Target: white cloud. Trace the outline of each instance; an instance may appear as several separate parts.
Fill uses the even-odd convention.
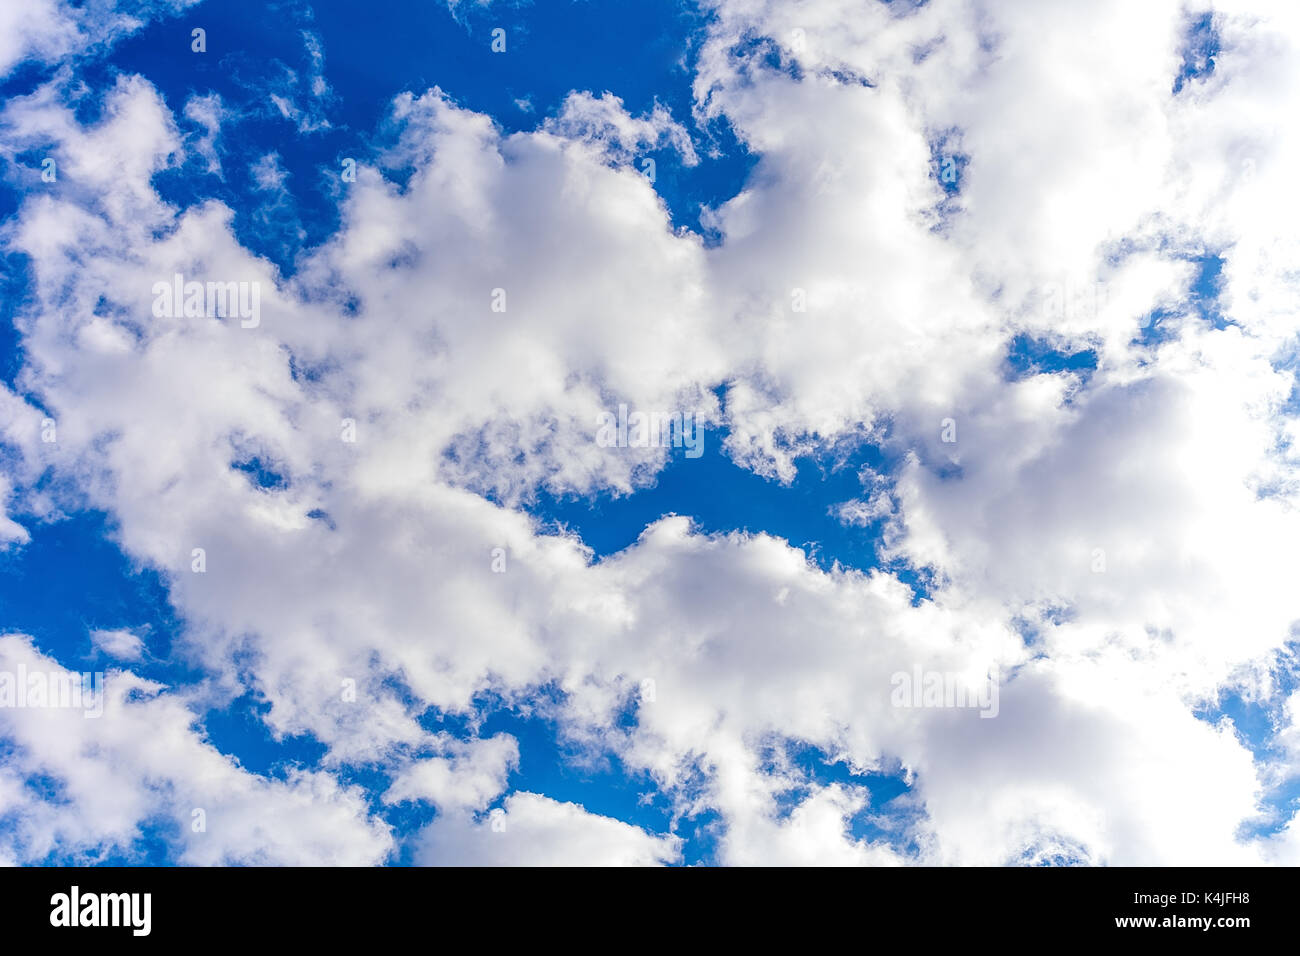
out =
[[[280,156],[276,153],[269,153],[262,156],[249,167],[254,181],[258,189],[278,192],[283,190],[287,173],[280,164]]]
[[[113,3],[80,4],[57,0],[28,0],[28,2],[6,4],[0,8],[0,76],[8,75],[19,63],[32,59],[52,63],[106,47],[135,31],[150,19],[178,12],[194,4],[199,0],[145,0],[132,4],[130,14]]]
[[[438,818],[423,832],[415,861],[420,865],[479,866],[652,866],[676,861],[680,855],[677,838],[652,836],[633,826],[611,818],[595,815],[572,803],[561,803],[537,794],[524,792],[511,795],[506,801],[501,818],[505,828],[494,830],[491,817],[476,821],[464,815]]]
[[[489,739],[462,742],[447,737],[441,744],[450,754],[416,761],[399,773],[384,796],[385,803],[396,803],[409,800],[422,800],[432,803],[443,812],[464,810],[479,811],[505,790],[508,773],[519,764],[519,749],[516,739],[505,734],[498,734]]]
[[[129,629],[101,630],[91,630],[90,637],[93,646],[104,654],[121,661],[133,662],[141,659],[145,651],[143,640]]]
[[[192,727],[197,715],[178,696],[125,670],[105,674],[103,714],[89,717],[79,708],[0,707],[0,730],[15,746],[0,769],[0,815],[7,817],[2,854],[29,863],[54,852],[93,861],[109,850],[129,851],[146,824],[160,826],[161,835],[172,842],[181,864],[362,865],[382,862],[393,843],[385,825],[368,819],[360,790],[341,786],[328,773],[293,771],[282,781],[252,775],[203,740]],[[39,653],[25,635],[0,636],[0,673],[68,674],[53,659]],[[55,788],[56,800],[42,801],[37,790],[22,785],[33,778]]]
[[[639,152],[668,145],[679,153],[683,166],[695,166],[698,159],[688,131],[673,119],[667,108],[658,103],[644,118],[633,118],[626,111],[621,99],[607,92],[598,97],[586,92],[574,92],[567,97],[559,115],[543,124],[545,129],[566,139],[583,141],[590,144],[608,159],[626,163],[632,161]]]
[[[193,148],[206,163],[207,172],[222,176],[222,168],[218,151],[218,140],[222,123],[228,114],[218,93],[210,93],[202,96],[192,96],[186,101],[183,112],[186,118],[202,127],[203,133],[197,137]]]

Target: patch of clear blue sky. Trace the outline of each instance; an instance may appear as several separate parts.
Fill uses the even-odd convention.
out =
[[[772,534],[804,549],[812,561],[826,569],[837,561],[847,567],[865,569],[877,566],[874,535],[860,527],[849,527],[832,513],[833,505],[864,496],[859,471],[864,467],[882,467],[886,458],[879,447],[865,442],[839,457],[830,452],[798,458],[799,474],[789,487],[735,464],[722,447],[726,433],[706,430],[702,455],[687,459],[683,449],[668,448],[666,465],[656,476],[653,485],[628,495],[560,496],[542,491],[528,510],[546,522],[578,533],[599,559],[631,546],[647,525],[668,514],[688,515],[700,532],[710,534],[737,531]]]
[[[879,771],[856,772],[845,761],[836,759],[824,749],[796,739],[770,741],[764,752],[764,772],[783,771],[796,780],[789,789],[777,795],[777,817],[786,818],[816,790],[836,784],[847,789],[862,788],[868,793],[867,803],[849,819],[848,831],[854,839],[886,844],[899,853],[916,854],[919,849],[914,840],[914,831],[908,824],[916,822],[921,815],[921,808],[908,802],[905,798],[914,791],[902,767],[896,766]]]
[[[46,523],[27,522],[33,534],[29,544],[0,551],[0,628],[32,635],[41,651],[54,655],[63,665],[76,670],[100,670],[113,659],[95,654],[89,634],[93,630],[130,629],[143,639],[148,654],[142,662],[132,665],[137,672],[154,680],[178,677],[170,647],[181,626],[169,602],[166,582],[155,570],[133,566],[112,540],[113,527],[102,513],[87,511]]]
[[[1012,338],[1006,359],[1006,377],[1010,380],[1018,380],[1037,374],[1068,372],[1077,373],[1085,382],[1097,367],[1098,358],[1095,350],[1087,349],[1069,352],[1054,348],[1047,342],[1025,333],[1020,333]]]
[[[667,515],[689,516],[696,531],[705,534],[766,533],[803,550],[812,564],[826,571],[836,566],[865,572],[875,568],[890,571],[912,587],[916,602],[930,595],[931,585],[929,572],[882,559],[879,548],[885,518],[878,518],[865,525],[852,525],[838,518],[837,506],[866,496],[871,474],[888,474],[896,464],[898,450],[890,451],[886,432],[880,444],[861,436],[796,457],[797,474],[788,486],[735,463],[725,450],[726,432],[704,430],[703,454],[688,459],[683,448],[667,448],[665,466],[653,477],[653,483],[628,494],[562,495],[543,490],[524,507],[549,529],[575,532],[600,560],[632,546],[648,525]]]
[[[1224,258],[1215,252],[1187,254],[1184,259],[1194,266],[1195,271],[1186,299],[1180,303],[1180,308],[1158,308],[1149,314],[1133,343],[1144,346],[1156,346],[1172,338],[1177,333],[1168,320],[1191,314],[1220,331],[1235,323],[1226,317],[1221,308],[1220,296]]]
[[[21,339],[15,321],[23,304],[27,298],[30,285],[29,267],[25,257],[17,255],[0,255],[0,381],[10,388],[14,387],[16,377],[22,365]],[[7,221],[17,209],[17,196],[14,191],[0,188],[0,221]]]
[[[1174,94],[1179,94],[1190,81],[1211,75],[1215,67],[1215,59],[1220,51],[1220,38],[1212,12],[1206,11],[1193,14],[1190,19],[1182,50],[1182,62],[1172,88]]]
[[[1263,700],[1240,690],[1225,691],[1214,703],[1207,703],[1195,712],[1198,718],[1215,725],[1226,719],[1230,722],[1240,743],[1251,752],[1257,763],[1283,769],[1280,779],[1269,781],[1260,799],[1261,816],[1243,824],[1239,836],[1245,838],[1268,836],[1281,830],[1300,807],[1300,769],[1290,760],[1288,747],[1278,739],[1278,731],[1287,725],[1284,703],[1300,686],[1300,640],[1292,640],[1276,660],[1270,676],[1276,684],[1276,692]]]

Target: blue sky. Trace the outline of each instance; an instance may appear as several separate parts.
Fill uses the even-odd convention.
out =
[[[1232,119],[1294,75],[1284,58],[1250,65],[1295,39],[1290,24],[1170,5],[1129,26],[1098,9],[1098,37],[1130,29],[1130,44],[1094,50],[1105,77],[1082,78],[1057,55],[1075,29],[1066,14],[1042,26],[1005,10],[984,24],[967,4],[816,3],[798,12],[719,3],[258,3],[138,4],[136,25],[48,0],[83,39],[57,42],[17,19],[0,86],[0,294],[0,628],[9,661],[115,674],[122,697],[82,748],[104,763],[46,755],[50,723],[0,724],[8,792],[0,787],[0,862],[730,863],[1154,863],[1296,859],[1296,609],[1281,585],[1294,550],[1294,284],[1266,192],[1285,166],[1290,139],[1263,142]],[[147,287],[175,273],[263,283],[262,325],[149,322]],[[591,413],[621,402],[697,415],[704,454],[593,443]],[[999,719],[941,700],[920,713],[890,702],[891,674],[1002,682]],[[129,742],[153,725],[172,772]],[[191,804],[213,814],[210,839],[190,830]],[[337,440],[337,420],[359,422],[360,444]],[[191,574],[191,548],[201,540],[211,570]],[[497,282],[511,293],[509,312],[487,307]],[[39,178],[46,156],[58,156],[58,182]]]

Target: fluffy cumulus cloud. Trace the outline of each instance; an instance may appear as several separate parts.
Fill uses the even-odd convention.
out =
[[[84,683],[79,707],[9,707],[5,726],[7,758],[0,772],[0,817],[5,821],[7,858],[18,861],[40,859],[55,850],[92,863],[112,849],[131,844],[143,819],[161,819],[177,849],[177,862],[197,865],[279,863],[362,865],[381,862],[393,843],[387,827],[366,817],[364,795],[323,772],[300,772],[283,781],[271,781],[248,772],[193,731],[193,711],[173,693],[128,671],[110,671],[92,691],[93,680]],[[0,637],[0,662],[6,675],[21,675],[28,694],[37,686],[70,680],[75,676],[35,649],[24,635]],[[32,800],[32,781],[38,781],[41,799]]]
[[[420,865],[517,866],[648,866],[674,862],[678,857],[676,837],[655,837],[616,819],[594,815],[571,803],[559,803],[531,792],[512,793],[499,815],[478,823],[452,815],[437,818],[421,836],[416,861]],[[488,831],[510,835],[508,839],[494,839]]]
[[[576,90],[531,129],[511,131],[441,88],[391,92],[376,144],[334,192],[338,227],[283,268],[240,240],[239,212],[220,194],[182,201],[164,183],[186,167],[222,176],[242,164],[265,190],[291,185],[274,149],[232,156],[225,127],[239,120],[215,92],[172,103],[145,76],[121,72],[86,112],[76,71],[61,67],[0,109],[0,156],[21,199],[0,233],[5,254],[25,260],[28,286],[14,317],[22,365],[0,395],[0,549],[12,556],[69,512],[108,513],[114,542],[134,565],[160,574],[176,616],[173,685],[141,677],[147,632],[96,628],[90,665],[13,633],[0,639],[0,671],[107,670],[102,718],[62,709],[0,709],[0,860],[103,859],[153,828],[179,862],[672,864],[685,860],[677,821],[708,818],[715,862],[738,864],[1260,863],[1300,860],[1291,792],[1297,755],[1293,570],[1300,562],[1295,430],[1297,192],[1300,13],[1272,4],[941,2],[711,0],[692,64],[693,116],[631,111],[612,93]],[[853,534],[877,539],[878,565],[819,564],[796,542],[751,526],[706,534],[685,507],[650,524],[626,550],[598,558],[578,534],[532,517],[538,495],[609,499],[653,485],[669,458],[664,447],[607,447],[594,440],[596,416],[621,404],[698,415],[734,463],[776,485],[794,481],[806,456],[863,442],[880,451],[856,499],[826,501]],[[660,831],[516,783],[534,740],[485,725],[494,709],[544,719],[571,760],[620,768],[667,810]],[[689,169],[713,149],[701,131],[725,122],[755,162],[737,192],[703,208],[699,232],[679,225],[635,159],[649,149]],[[282,775],[250,770],[204,735],[203,715],[250,694],[271,740],[313,740],[321,754]],[[80,6],[0,23],[0,71],[27,57],[58,64],[96,44]],[[913,706],[912,676],[936,675],[983,707]],[[1269,739],[1246,739],[1221,709],[1231,697],[1270,714]],[[417,832],[395,834],[383,812],[409,804],[433,811]],[[319,99],[331,61],[309,33]],[[1191,47],[1206,28],[1217,38],[1211,65]],[[58,184],[43,184],[34,154],[57,160]],[[430,728],[436,712],[464,732]]]

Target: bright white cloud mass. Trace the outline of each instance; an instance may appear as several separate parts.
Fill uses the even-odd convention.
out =
[[[370,127],[338,133],[352,148],[295,173],[293,143],[329,128],[335,46],[310,32],[304,61],[237,103],[196,81],[177,99],[138,67],[98,68],[107,46],[164,17],[181,57],[205,11],[127,4],[93,31],[81,6],[48,2],[46,14],[0,14],[0,156],[12,198],[2,230],[14,371],[0,388],[0,549],[12,563],[81,513],[101,513],[113,548],[164,583],[173,632],[130,620],[91,622],[78,644],[53,648],[0,612],[0,671],[106,672],[104,713],[0,706],[0,863],[131,857],[149,834],[172,862],[381,864],[1209,864],[1300,863],[1296,633],[1300,532],[1296,386],[1300,243],[1300,8],[1256,3],[708,0],[690,42],[690,110],[632,109],[616,90],[574,85],[558,109],[504,119],[476,109],[431,67],[432,88],[390,88]],[[701,465],[672,448],[597,443],[597,416],[620,406],[693,415],[738,484],[702,482],[606,554],[537,502],[618,502]],[[810,481],[815,506],[879,560],[853,563],[743,511],[748,479],[779,488]],[[682,225],[663,192],[717,155],[724,126],[752,164],[727,194]],[[948,675],[963,693],[996,682],[997,708],[899,705],[898,674]],[[256,283],[258,314],[214,313],[209,295],[157,315],[155,284]],[[266,766],[216,733],[207,718],[253,700],[249,739],[308,748],[292,765]],[[335,222],[319,242],[297,227],[303,188],[319,183]],[[817,463],[848,455],[856,492],[819,491]],[[706,531],[694,510],[732,496],[743,519]],[[545,761],[591,779],[592,795],[548,788]],[[489,10],[476,29],[447,23],[487,52],[490,27],[517,15]],[[547,741],[492,720],[502,713],[551,728]],[[220,185],[239,175],[253,184],[237,203]]]

